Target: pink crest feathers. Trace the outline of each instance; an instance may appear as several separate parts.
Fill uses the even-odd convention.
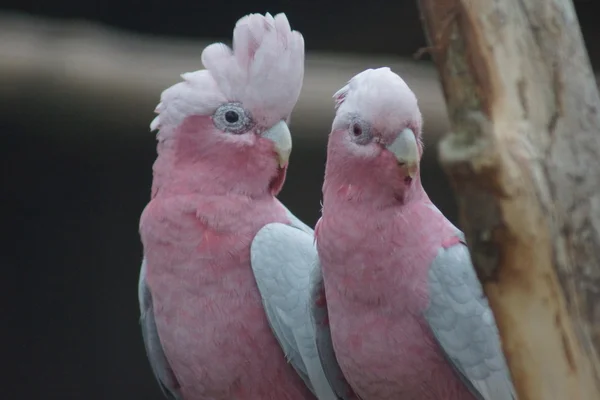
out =
[[[304,77],[304,39],[300,33],[292,30],[285,14],[278,14],[274,17],[267,13],[266,15],[252,14],[243,17],[237,22],[233,32],[232,48],[222,43],[213,43],[205,48],[201,57],[205,70],[183,74],[184,81],[172,86],[163,92],[160,103],[155,111],[160,114],[151,125],[151,130],[158,129],[167,124],[172,126],[181,123],[185,117],[193,114],[200,115],[211,115],[218,106],[225,102],[238,102],[251,112],[257,124],[267,126],[279,120],[289,117],[299,97]]]

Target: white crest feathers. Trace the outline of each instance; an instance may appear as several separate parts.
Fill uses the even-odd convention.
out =
[[[288,117],[291,113],[299,97],[304,77],[304,39],[300,33],[292,30],[285,14],[278,14],[274,17],[267,13],[266,15],[252,14],[242,17],[236,24],[233,34],[232,48],[222,43],[214,43],[206,47],[202,53],[201,59],[206,70],[202,70],[183,74],[184,81],[165,90],[161,96],[161,101],[156,110],[159,114],[151,124],[151,130],[158,129],[166,124],[177,125],[188,115],[211,115],[220,104],[229,101],[241,102],[245,108],[251,111],[257,123],[269,124]]]

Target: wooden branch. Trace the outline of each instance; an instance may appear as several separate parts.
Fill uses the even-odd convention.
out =
[[[510,369],[520,400],[599,399],[600,296],[600,101],[571,0],[420,0],[423,21],[441,78],[453,132],[439,144],[439,157],[453,184],[458,201],[461,223],[465,230],[475,265],[497,320]]]

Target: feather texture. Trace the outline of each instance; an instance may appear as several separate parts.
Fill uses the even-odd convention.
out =
[[[252,243],[251,254],[251,263],[260,293],[262,297],[269,323],[287,358],[319,400],[335,400],[336,398],[323,371],[316,347],[315,331],[310,319],[309,296],[310,275],[315,266],[317,255],[312,232],[307,232],[300,226],[294,226],[292,221],[292,225],[277,223],[268,224],[258,232]]]
[[[281,333],[296,333],[294,319],[268,320],[252,267],[265,265],[258,271],[278,273],[268,269],[272,254],[267,252],[265,263],[251,261],[252,242],[263,227],[278,224],[304,227],[275,197],[284,184],[292,136],[286,123],[298,97],[303,77],[304,52],[302,35],[291,30],[284,14],[275,16],[252,14],[240,20],[234,30],[233,49],[219,43],[207,47],[201,57],[207,69],[183,74],[183,81],[163,91],[151,129],[158,129],[157,159],[154,164],[151,200],[141,215],[140,234],[144,248],[144,259],[140,279],[142,330],[150,362],[166,397],[179,400],[307,400],[315,398],[304,380],[311,372],[300,346],[290,366],[281,346],[295,342],[277,341],[269,322],[280,323]],[[267,312],[279,309],[301,316],[301,311],[275,302]],[[267,275],[261,282],[271,282]]]
[[[327,308],[327,302],[321,267],[318,260],[311,276],[310,303],[312,321],[315,331],[317,349],[324,373],[337,397],[342,400],[353,400],[358,398],[345,378],[337,360],[333,346],[329,324],[329,314]]]
[[[211,115],[218,106],[226,101],[243,103],[252,113],[258,124],[269,126],[274,122],[272,116],[290,115],[299,97],[304,77],[304,41],[301,34],[291,29],[285,14],[278,14],[274,17],[267,13],[266,16],[251,14],[242,18],[238,21],[234,30],[232,48],[222,43],[213,43],[204,49],[201,56],[202,63],[206,69],[182,74],[183,81],[172,86],[162,93],[160,103],[157,108],[158,115],[151,124],[151,130],[160,129],[165,126],[176,126],[182,123],[185,118],[192,115]]]
[[[431,328],[434,335],[449,360],[477,398],[482,400],[515,399],[516,395],[500,345],[500,339],[493,314],[474,271],[465,241],[447,248],[441,247],[429,270],[430,302],[424,315]],[[461,231],[456,234],[464,240]]]
[[[143,260],[140,272],[138,288],[138,292],[140,308],[140,321],[145,349],[154,375],[157,380],[164,395],[170,400],[181,400],[180,386],[167,360],[159,338],[155,320],[151,293],[146,284],[146,261]]]
[[[370,400],[514,400],[514,394],[494,320],[475,275],[462,234],[431,202],[422,186],[418,170],[413,163],[422,156],[422,118],[415,95],[401,78],[386,68],[362,71],[335,95],[336,113],[329,138],[325,181],[323,187],[323,215],[314,231],[323,278],[313,280],[312,314],[317,324],[317,343],[326,375],[339,396],[349,398],[346,382],[357,397]],[[410,168],[403,162],[405,155],[412,155]]]

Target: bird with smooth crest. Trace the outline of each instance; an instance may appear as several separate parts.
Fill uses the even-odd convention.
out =
[[[317,346],[324,369],[334,390],[344,400],[358,397],[363,400],[514,400],[515,393],[501,348],[495,321],[474,270],[463,235],[431,202],[421,183],[419,165],[422,154],[422,118],[415,95],[401,77],[385,67],[363,71],[335,94],[336,114],[329,138],[323,197],[322,216],[315,229],[319,263],[313,274],[311,305],[317,328]]]

